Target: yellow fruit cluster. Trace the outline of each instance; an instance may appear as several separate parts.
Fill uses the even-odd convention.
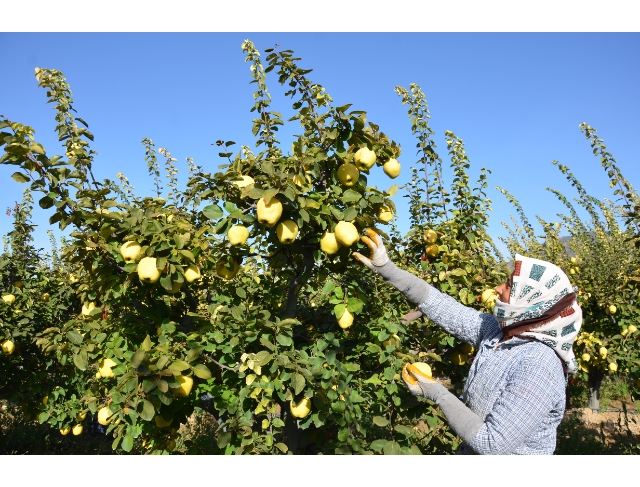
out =
[[[613,361],[607,359],[608,353],[608,349],[604,347],[602,341],[591,333],[583,332],[576,338],[575,345],[584,347],[584,352],[578,356],[579,369],[588,373],[591,367],[598,369],[608,369],[612,372],[617,371],[617,364]]]

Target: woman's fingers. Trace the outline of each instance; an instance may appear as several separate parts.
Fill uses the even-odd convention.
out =
[[[409,385],[416,385],[418,384],[418,380],[408,371],[408,365],[410,364],[405,364],[402,369],[402,377],[405,382]]]
[[[422,312],[418,310],[417,311],[411,312],[407,314],[401,319],[401,323],[404,325],[417,319],[421,317],[422,316]]]
[[[353,253],[352,254],[354,258],[355,258],[369,268],[369,269],[374,270],[372,265],[371,260],[361,255],[360,253],[355,252]]]
[[[366,229],[366,232],[370,239],[375,243],[376,247],[380,245],[381,242],[379,237],[377,233],[374,230],[370,229]]]
[[[370,254],[370,259],[373,259],[374,255],[374,253],[377,248],[376,244],[368,237],[366,236],[361,236],[361,241],[365,243],[370,249],[371,253]]]

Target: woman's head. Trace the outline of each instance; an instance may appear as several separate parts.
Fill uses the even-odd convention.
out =
[[[513,273],[504,284],[495,288],[500,296],[495,305],[494,314],[505,336],[524,336],[533,338],[546,344],[552,348],[562,357],[570,372],[574,373],[577,366],[571,347],[581,325],[582,313],[575,299],[575,289],[566,275],[559,267],[549,262],[522,256],[517,253]]]
[[[514,273],[510,274],[505,282],[494,289],[499,296],[500,300],[508,304],[510,300],[510,295],[511,289],[513,285],[513,274]]]

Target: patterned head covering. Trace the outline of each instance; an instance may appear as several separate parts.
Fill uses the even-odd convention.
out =
[[[551,347],[563,362],[569,374],[575,374],[579,367],[572,350],[572,345],[580,329],[582,321],[582,313],[576,299],[577,287],[573,287],[565,273],[558,267],[550,263],[516,254],[516,258],[509,303],[505,303],[498,299],[495,304],[494,313],[505,338],[516,336],[537,340]]]

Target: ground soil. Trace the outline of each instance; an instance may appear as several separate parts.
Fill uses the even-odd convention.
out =
[[[640,413],[635,412],[613,411],[594,411],[589,408],[567,410],[565,414],[565,421],[570,419],[573,416],[578,418],[585,428],[597,430],[599,433],[603,433],[608,442],[614,441],[617,436],[630,434],[637,437],[638,442],[640,443]],[[611,409],[617,408],[615,404],[612,404]],[[632,408],[633,404],[628,406]]]

